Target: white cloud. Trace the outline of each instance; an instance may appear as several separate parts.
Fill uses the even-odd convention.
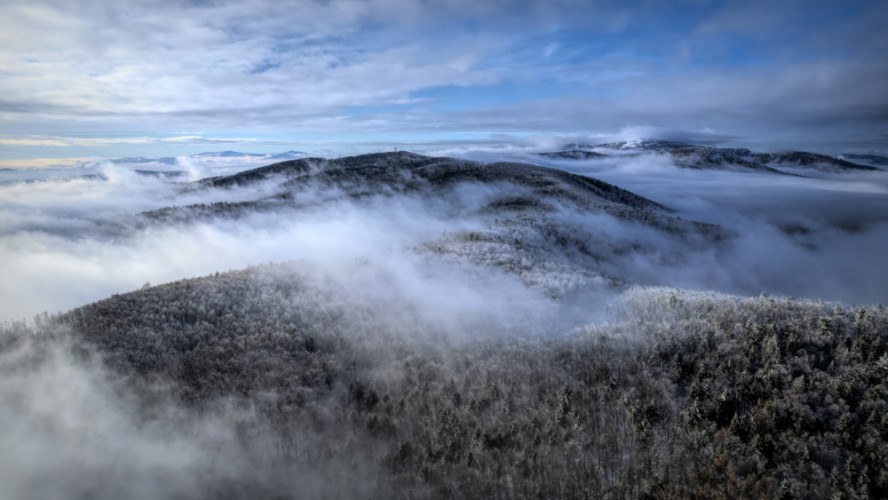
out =
[[[767,5],[732,2],[715,12],[698,2],[687,2],[688,9],[672,27],[657,4],[639,5],[629,11],[615,2],[526,2],[507,0],[488,2],[397,0],[374,1],[212,2],[207,5],[173,1],[115,2],[96,0],[76,3],[14,0],[0,4],[0,73],[2,84],[0,119],[15,148],[137,146],[138,139],[59,141],[63,130],[105,133],[109,130],[140,130],[134,136],[185,129],[226,130],[247,138],[252,133],[295,131],[342,138],[381,133],[393,135],[463,132],[578,133],[604,132],[635,124],[694,130],[708,128],[795,147],[824,143],[874,147],[887,120],[882,38],[868,17],[878,18],[879,7],[848,17],[836,16],[810,36],[808,19],[835,7],[819,2],[794,19],[784,7],[773,17],[792,25],[783,30],[768,30],[750,20],[770,18]],[[414,94],[426,89],[442,87],[483,88],[503,84],[494,106],[467,92],[468,102],[421,99]],[[740,57],[731,52],[741,34],[755,41]],[[650,35],[629,34],[625,27],[651,25]],[[745,57],[761,58],[761,63],[750,64]],[[696,29],[678,29],[683,21]]]
[[[277,141],[259,138],[239,137],[207,137],[200,135],[179,135],[166,137],[82,137],[60,136],[26,136],[20,137],[0,136],[0,145],[13,146],[38,146],[59,147],[82,146],[129,145],[162,144],[166,143],[183,144],[244,144],[267,145],[292,145],[301,143],[286,141]]]
[[[411,91],[433,85],[462,85],[489,82],[492,77],[474,69],[471,52],[460,50],[461,42],[438,46],[418,40],[407,44],[388,41],[364,44],[358,32],[364,23],[382,20],[402,7],[400,3],[378,5],[361,2],[325,2],[265,3],[265,2],[224,3],[210,8],[193,8],[174,3],[162,5],[104,2],[78,3],[76,7],[61,4],[8,2],[3,5],[3,18],[16,21],[7,23],[0,60],[5,68],[16,68],[5,75],[5,100],[33,104],[63,117],[183,114],[203,117],[212,122],[215,115],[226,115],[230,124],[240,112],[285,108],[291,116],[308,116],[337,107],[401,102]],[[472,53],[482,54],[485,47],[476,36]],[[261,67],[271,68],[262,74],[251,74]]]

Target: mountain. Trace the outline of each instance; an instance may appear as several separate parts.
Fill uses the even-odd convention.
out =
[[[257,159],[266,160],[285,160],[306,157],[307,153],[291,150],[285,152],[273,154],[247,153],[232,151],[208,152],[191,155],[191,157],[198,158],[211,158],[234,159],[238,158],[255,160]]]
[[[566,159],[581,160],[614,157],[624,157],[628,155],[658,154],[670,157],[676,166],[701,170],[731,170],[763,172],[777,174],[803,175],[821,173],[837,173],[869,171],[878,171],[875,167],[853,162],[843,158],[807,152],[793,151],[770,153],[757,153],[741,148],[720,148],[687,144],[673,141],[657,140],[638,140],[602,144],[594,146],[570,144],[558,151],[539,153],[543,156],[552,159]]]
[[[694,146],[683,146],[667,149],[675,164],[681,167],[705,170],[706,169],[736,169],[781,174],[782,172],[774,168],[767,166],[767,162],[758,161],[747,149],[729,149]]]
[[[787,151],[789,152],[769,153],[761,153],[753,154],[752,157],[762,163],[770,164],[780,167],[800,167],[798,171],[813,170],[830,173],[879,171],[878,168],[849,161],[844,159],[821,154],[798,151]]]
[[[147,224],[162,225],[223,217],[231,219],[259,212],[273,214],[311,210],[340,203],[360,203],[404,197],[423,200],[424,205],[435,207],[434,217],[457,217],[476,222],[473,228],[447,234],[419,243],[417,251],[490,265],[516,275],[530,285],[553,296],[573,293],[587,286],[621,286],[636,282],[627,255],[682,260],[686,249],[720,245],[731,233],[715,225],[679,219],[668,207],[608,183],[593,178],[544,167],[517,163],[479,163],[449,158],[429,157],[405,151],[364,155],[334,159],[309,158],[282,162],[232,175],[203,179],[186,188],[196,193],[224,189],[245,191],[261,188],[255,198],[223,203],[174,206],[141,214]],[[596,224],[599,216],[638,226],[638,233],[626,232],[609,223]],[[470,204],[459,197],[469,195]]]
[[[753,157],[748,149],[725,149],[691,145],[674,141],[654,140],[639,140],[637,141],[626,141],[589,146],[578,149],[573,145],[568,145],[560,151],[540,154],[550,159],[584,159],[611,158],[625,158],[629,156],[640,156],[648,154],[656,154],[669,156],[677,167],[703,170],[729,170],[752,171],[782,174],[779,170],[770,167]]]
[[[222,151],[220,152],[207,152],[190,155],[195,158],[259,158],[267,156],[263,154],[250,153],[246,153],[233,151]]]
[[[838,158],[847,159],[858,163],[862,163],[871,166],[884,168],[888,167],[888,157],[874,154],[843,154]]]
[[[173,157],[125,157],[123,158],[116,158],[108,160],[110,162],[116,164],[153,164],[176,165],[178,161]]]
[[[560,170],[520,163],[496,163],[486,164],[449,158],[435,158],[407,152],[395,152],[364,155],[330,160],[319,158],[311,158],[282,162],[228,176],[210,178],[199,181],[197,185],[207,188],[224,188],[254,184],[272,180],[285,189],[318,183],[324,186],[335,186],[354,198],[384,188],[397,192],[410,192],[425,188],[441,189],[460,183],[491,183],[504,182],[532,189],[534,193],[552,201],[563,201],[583,205],[599,205],[603,208],[617,210],[618,206],[629,209],[663,209],[657,203],[596,179],[569,173]]]
[[[265,160],[269,161],[294,159],[308,156],[307,153],[292,150],[274,154],[248,153],[233,151],[209,152],[198,153],[190,155],[191,158],[203,159],[207,160],[218,159],[230,160],[234,159],[257,160]],[[176,165],[179,161],[174,157],[124,157],[111,159],[107,160],[115,164],[153,164]]]
[[[268,160],[287,160],[301,158],[309,156],[308,153],[297,151],[291,150],[281,153],[279,153],[268,156]]]
[[[580,148],[567,148],[554,152],[548,152],[540,153],[540,155],[551,159],[564,159],[583,160],[601,158],[605,158],[609,155],[589,150]]]
[[[621,141],[619,142],[600,144],[593,147],[607,150],[628,151],[634,152],[639,151],[668,152],[677,149],[681,149],[695,146],[684,143],[674,141],[645,139],[646,140],[639,140]]]

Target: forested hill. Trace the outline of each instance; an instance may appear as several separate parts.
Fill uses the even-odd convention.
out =
[[[643,155],[658,155],[668,157],[676,166],[700,170],[736,170],[750,172],[778,174],[807,175],[827,172],[832,173],[845,173],[878,172],[879,157],[874,155],[848,155],[838,157],[802,151],[756,152],[743,148],[724,148],[696,145],[664,140],[637,140],[596,145],[580,144],[568,144],[559,150],[540,153],[543,157],[558,160],[582,160],[616,158]],[[851,161],[845,157],[862,162]]]
[[[410,305],[393,299],[349,300],[301,264],[257,268],[168,284],[113,297],[43,322],[43,332],[67,328],[83,349],[97,348],[115,372],[140,374],[137,380],[167,379],[177,405],[199,412],[219,412],[218,400],[239,401],[251,408],[249,416],[232,417],[240,435],[253,436],[235,447],[256,462],[215,484],[199,481],[189,496],[210,496],[229,484],[235,497],[272,494],[282,498],[298,498],[297,478],[314,477],[310,496],[404,498],[550,497],[573,498],[631,497],[666,498],[880,498],[888,494],[888,314],[883,308],[847,309],[837,305],[763,297],[751,299],[665,289],[632,289],[610,305],[609,321],[552,336],[477,334],[462,339],[419,318],[394,324],[389,319]],[[190,463],[200,477],[217,478],[213,463]],[[100,467],[90,479],[106,480]],[[92,491],[103,497],[100,481]]]
[[[631,268],[631,254],[674,262],[681,262],[689,249],[719,250],[733,234],[715,225],[681,219],[665,206],[603,181],[555,169],[517,163],[497,163],[485,164],[448,158],[434,158],[406,152],[361,155],[330,160],[311,158],[287,161],[225,177],[210,178],[187,187],[200,193],[235,192],[241,201],[175,206],[145,213],[138,220],[157,227],[217,220],[242,220],[259,213],[278,219],[303,217],[304,212],[338,206],[358,207],[367,212],[389,216],[405,203],[417,206],[417,214],[446,220],[457,229],[436,233],[414,244],[412,250],[497,267],[520,276],[526,282],[556,297],[591,284],[604,285],[639,283],[660,284],[653,275],[639,279]]]
[[[405,193],[426,189],[442,189],[462,183],[490,184],[503,183],[526,188],[536,195],[585,207],[610,207],[614,204],[645,210],[664,209],[662,205],[603,181],[550,168],[518,163],[499,163],[485,164],[449,158],[430,157],[408,152],[394,152],[345,157],[337,159],[308,158],[282,162],[228,176],[210,178],[197,182],[201,186],[211,188],[242,186],[268,181],[278,182],[285,190],[304,188],[335,187],[352,196],[379,194],[388,192]]]

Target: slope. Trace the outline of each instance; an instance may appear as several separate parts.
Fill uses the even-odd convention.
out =
[[[142,214],[139,223],[162,227],[219,219],[238,220],[262,213],[277,217],[298,217],[300,213],[341,206],[359,206],[367,213],[414,199],[431,218],[458,221],[453,230],[434,238],[415,241],[412,250],[504,269],[556,297],[589,286],[611,286],[637,282],[630,269],[632,256],[648,256],[664,261],[683,259],[686,251],[717,246],[731,235],[717,226],[679,219],[665,206],[600,180],[555,169],[518,163],[479,163],[448,158],[434,158],[406,152],[363,155],[330,160],[313,158],[282,162],[228,176],[202,180],[189,186],[192,191],[232,190],[244,194],[255,188],[261,196],[240,201],[170,207]]]

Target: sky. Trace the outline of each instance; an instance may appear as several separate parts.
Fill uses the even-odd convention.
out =
[[[0,167],[40,166],[68,158],[103,158],[129,156],[171,156],[221,150],[260,152],[295,150],[330,155],[401,148],[419,151],[452,147],[482,147],[645,138],[669,138],[709,144],[740,145],[762,150],[801,149],[829,152],[888,152],[888,40],[884,27],[888,2],[863,0],[770,2],[753,0],[622,1],[412,0],[187,0],[4,0],[0,5]]]

